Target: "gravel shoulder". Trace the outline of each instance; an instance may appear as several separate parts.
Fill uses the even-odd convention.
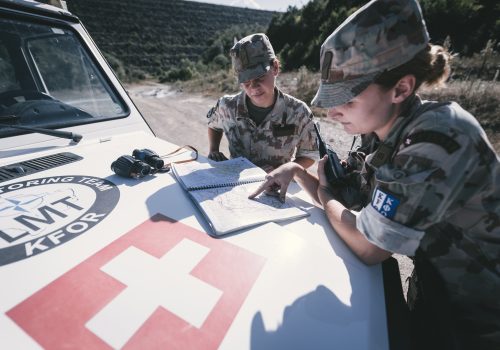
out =
[[[178,145],[190,145],[198,149],[199,153],[206,156],[208,152],[207,121],[206,115],[210,108],[215,105],[218,97],[210,97],[199,94],[190,94],[175,90],[171,86],[154,82],[143,82],[139,84],[132,84],[125,87],[128,93],[152,129],[158,137]],[[329,144],[334,148],[341,158],[345,157],[352,144],[352,136],[345,133],[340,125],[326,119],[322,118],[320,122],[322,135]],[[411,260],[405,256],[395,255],[399,264],[403,288],[406,294],[407,286],[406,278],[410,275],[414,265]],[[225,154],[229,156],[227,140],[223,138],[220,149]]]

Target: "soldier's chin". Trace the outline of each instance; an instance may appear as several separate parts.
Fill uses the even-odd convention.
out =
[[[264,98],[265,97],[265,93],[263,92],[259,92],[261,93],[257,93],[250,95],[249,96],[252,101],[255,100],[260,100]]]
[[[259,107],[264,108],[268,107],[273,104],[273,99],[267,96],[266,93],[261,93],[261,94],[249,96],[253,104]]]

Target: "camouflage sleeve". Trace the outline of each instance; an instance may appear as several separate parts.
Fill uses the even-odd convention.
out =
[[[221,104],[222,98],[220,98],[217,102],[215,106],[210,109],[207,114],[208,122],[208,127],[218,131],[222,131],[223,129],[223,121]]]
[[[297,146],[296,157],[304,157],[309,158],[315,160],[319,159],[318,147],[317,142],[316,135],[313,124],[313,115],[309,110],[308,113],[303,117],[304,123],[302,127],[300,135],[300,140]]]
[[[357,218],[356,223],[357,229],[364,234],[368,241],[380,248],[391,252],[410,256],[414,255],[424,234],[424,231],[415,230],[391,220],[382,215],[372,206],[368,205],[361,212]]]
[[[492,173],[488,165],[492,163],[491,156],[479,151],[478,144],[486,142],[479,137],[478,126],[459,127],[453,130],[449,124],[440,126],[436,118],[429,118],[420,128],[410,134],[403,145],[390,164],[383,165],[376,171],[371,203],[362,210],[357,220],[357,227],[372,243],[391,252],[412,255],[427,228],[441,221],[470,199],[482,185],[477,175]]]

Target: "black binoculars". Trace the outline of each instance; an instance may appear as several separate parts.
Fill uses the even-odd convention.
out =
[[[143,149],[141,150],[135,149],[132,154],[134,158],[135,158],[146,163],[152,167],[155,171],[162,169],[164,165],[164,161],[160,158],[158,154],[153,151],[149,149]]]
[[[164,168],[164,162],[157,153],[149,149],[144,149],[140,150],[136,149],[132,152],[132,156],[126,155],[121,156],[111,164],[111,169],[118,175],[131,178],[141,178],[147,175],[155,173]]]

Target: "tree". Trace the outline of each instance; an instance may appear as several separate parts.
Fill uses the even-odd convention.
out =
[[[300,10],[291,6],[288,11],[273,18],[268,29],[267,33],[277,53],[282,57],[284,70],[292,70],[304,66],[317,70],[319,66],[319,57],[321,44],[346,18],[360,7],[365,4],[366,0],[312,0]],[[446,38],[450,38],[452,50],[468,56],[480,51],[490,39],[499,43],[500,35],[500,3],[496,0],[419,0],[432,42],[438,44],[442,44]]]

